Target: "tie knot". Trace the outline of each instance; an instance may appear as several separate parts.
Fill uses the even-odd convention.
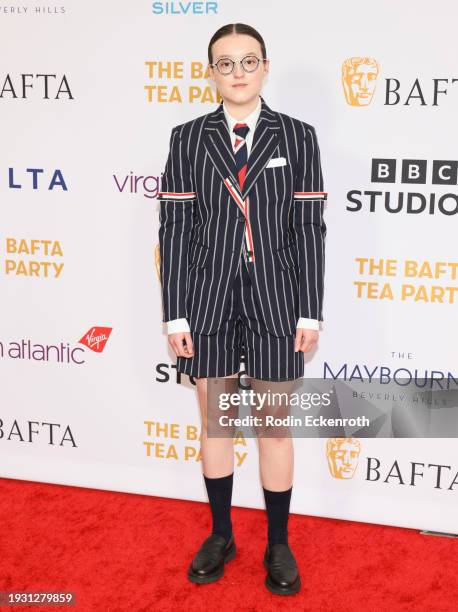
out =
[[[233,130],[236,134],[238,136],[241,138],[245,139],[248,132],[250,128],[249,128],[247,124],[243,123],[238,123],[234,126]]]

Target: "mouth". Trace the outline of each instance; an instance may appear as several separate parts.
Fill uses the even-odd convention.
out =
[[[244,87],[247,85],[243,83],[237,83],[239,84],[235,84],[231,87]]]

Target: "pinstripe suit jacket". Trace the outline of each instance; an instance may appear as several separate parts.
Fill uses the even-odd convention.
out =
[[[295,333],[297,318],[302,317],[322,320],[326,225],[323,219],[323,208],[327,195],[324,191],[319,148],[315,131],[311,125],[290,116],[271,110],[261,96],[261,110],[254,134],[242,192],[239,187],[231,140],[222,104],[214,111],[172,128],[169,153],[161,183],[159,221],[163,321],[186,317],[192,331],[202,334],[211,334],[217,331],[222,321],[239,262],[245,231],[249,231],[255,260],[248,264],[254,291],[268,331],[278,337]],[[270,159],[284,157],[287,164],[266,167]]]

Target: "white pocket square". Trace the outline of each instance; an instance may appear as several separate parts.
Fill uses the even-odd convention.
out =
[[[275,158],[271,158],[267,165],[266,164],[266,168],[282,166],[287,165],[287,161],[286,158],[282,157],[279,157]]]

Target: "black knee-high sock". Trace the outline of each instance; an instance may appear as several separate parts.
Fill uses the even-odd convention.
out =
[[[224,536],[227,542],[232,534],[231,509],[231,504],[233,484],[233,473],[224,477],[210,478],[203,475],[208,495],[212,516],[213,525],[212,528],[212,533],[218,534]]]
[[[269,546],[278,543],[288,544],[288,525],[289,511],[292,488],[284,491],[272,491],[268,490],[263,487],[268,523],[268,538]]]

